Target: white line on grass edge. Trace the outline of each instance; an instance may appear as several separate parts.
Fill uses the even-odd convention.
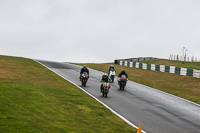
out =
[[[190,103],[200,107],[200,105],[194,102],[183,98],[169,93],[156,89],[142,84],[135,82],[133,83],[135,83],[142,86],[147,88],[152,89],[155,91],[162,93],[166,95],[168,95],[172,97],[178,98],[179,99]],[[133,82],[132,80],[131,82]]]
[[[132,81],[129,80],[129,82],[132,82],[138,85],[143,86],[143,87],[148,88],[153,90],[164,94],[167,95],[174,97],[179,99],[190,103],[200,107],[200,104],[194,102],[183,98],[169,93],[156,89],[143,84],[142,84]],[[96,71],[99,71],[91,68],[90,68],[88,68]],[[100,70],[99,72],[101,72]],[[183,74],[182,76],[184,76]]]
[[[90,93],[86,91],[82,88],[71,81],[58,73],[50,68],[46,66],[40,62],[34,59],[33,60],[35,61],[48,69],[52,71],[58,75],[71,83],[83,91],[89,95],[104,106],[114,113],[116,115],[126,122],[126,123],[135,128],[138,129],[138,127],[125,118],[121,115],[116,112],[104,103],[103,102],[99,100],[91,94]],[[142,130],[143,133],[147,133],[146,132]]]
[[[162,93],[166,95],[168,95],[182,100],[190,103],[196,105],[200,107],[200,105],[199,104],[189,100],[183,98],[169,93],[165,92],[161,90],[156,89],[143,84],[138,83],[133,81],[130,82],[133,82],[144,87],[152,89],[155,91]],[[178,75],[181,76],[186,76],[184,75]],[[139,69],[141,68],[137,68],[135,69]],[[176,73],[172,73],[170,74],[174,74]],[[122,65],[121,65],[119,66],[124,66]],[[157,72],[162,72],[160,71],[159,71]],[[151,69],[150,71],[152,71]],[[130,66],[130,68],[131,68],[131,67]]]

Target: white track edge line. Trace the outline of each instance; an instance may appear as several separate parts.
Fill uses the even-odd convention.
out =
[[[123,116],[119,114],[115,111],[112,109],[107,105],[101,101],[99,100],[94,96],[88,92],[86,91],[82,88],[76,84],[74,83],[70,80],[66,78],[50,68],[38,61],[33,59],[35,61],[45,67],[58,75],[71,83],[80,89],[93,98],[107,108],[116,115],[126,122],[126,123],[135,128],[137,129],[139,128],[124,117]],[[147,133],[146,132],[142,130],[143,133]]]
[[[159,90],[155,88],[150,87],[146,85],[145,85],[132,81],[133,82],[144,87],[152,89],[155,91],[168,95],[179,99],[190,103],[196,105],[200,107],[200,104],[194,102],[183,98],[169,93],[165,92],[161,90]]]
[[[133,82],[139,85],[144,86],[144,87],[153,89],[158,92],[160,92],[167,95],[180,99],[187,102],[191,103],[200,107],[200,104],[194,102],[183,98],[169,93],[165,92],[161,90],[159,90],[155,88],[153,88],[149,86],[145,85],[132,81],[130,82]],[[162,71],[157,71],[160,72]],[[185,75],[180,75],[183,76]],[[121,64],[120,66],[122,66]],[[126,67],[125,65],[124,67]],[[118,65],[118,64],[117,63],[117,65]],[[128,66],[127,65],[127,67],[128,67]],[[130,68],[131,68],[131,67],[130,66]],[[133,68],[134,68],[134,67],[133,66]],[[138,69],[138,68],[137,67],[137,69]]]
[[[149,86],[142,84],[132,81],[129,80],[129,82],[132,82],[139,85],[143,86],[147,88],[149,88],[161,93],[174,97],[187,102],[191,103],[200,107],[200,104],[194,102],[183,98],[169,93],[165,92],[161,90],[159,90],[155,88],[153,88]],[[101,72],[101,71],[90,68],[90,69]]]

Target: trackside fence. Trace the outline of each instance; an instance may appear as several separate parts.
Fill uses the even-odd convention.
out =
[[[134,62],[122,60],[115,60],[114,63],[119,65],[128,67],[137,68],[149,70],[156,71],[171,73],[187,76],[191,76],[196,78],[200,78],[200,70],[196,69],[182,68],[184,67],[168,66],[162,65],[150,64],[146,63]]]

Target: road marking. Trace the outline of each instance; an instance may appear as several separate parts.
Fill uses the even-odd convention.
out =
[[[126,122],[126,123],[135,128],[138,129],[138,127],[125,118],[121,115],[116,112],[107,105],[98,99],[94,96],[88,92],[86,91],[82,88],[70,80],[66,78],[60,74],[50,68],[38,61],[34,59],[32,59],[48,69],[55,73],[66,80],[74,85],[89,95],[97,101],[107,108],[116,115]],[[143,133],[147,133],[146,132],[142,130]]]
[[[189,100],[185,99],[175,95],[171,94],[168,93],[154,88],[147,86],[136,82],[130,81],[136,84],[140,85],[146,88],[153,89],[153,90],[164,94],[167,95],[180,99],[187,102],[191,103],[200,107],[200,104],[198,104]]]

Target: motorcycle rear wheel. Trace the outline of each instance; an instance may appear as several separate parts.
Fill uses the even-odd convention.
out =
[[[114,77],[111,77],[111,81],[114,82]]]
[[[86,82],[82,82],[82,86],[86,87],[84,86],[86,86]]]
[[[125,86],[122,87],[124,91],[125,87]]]

